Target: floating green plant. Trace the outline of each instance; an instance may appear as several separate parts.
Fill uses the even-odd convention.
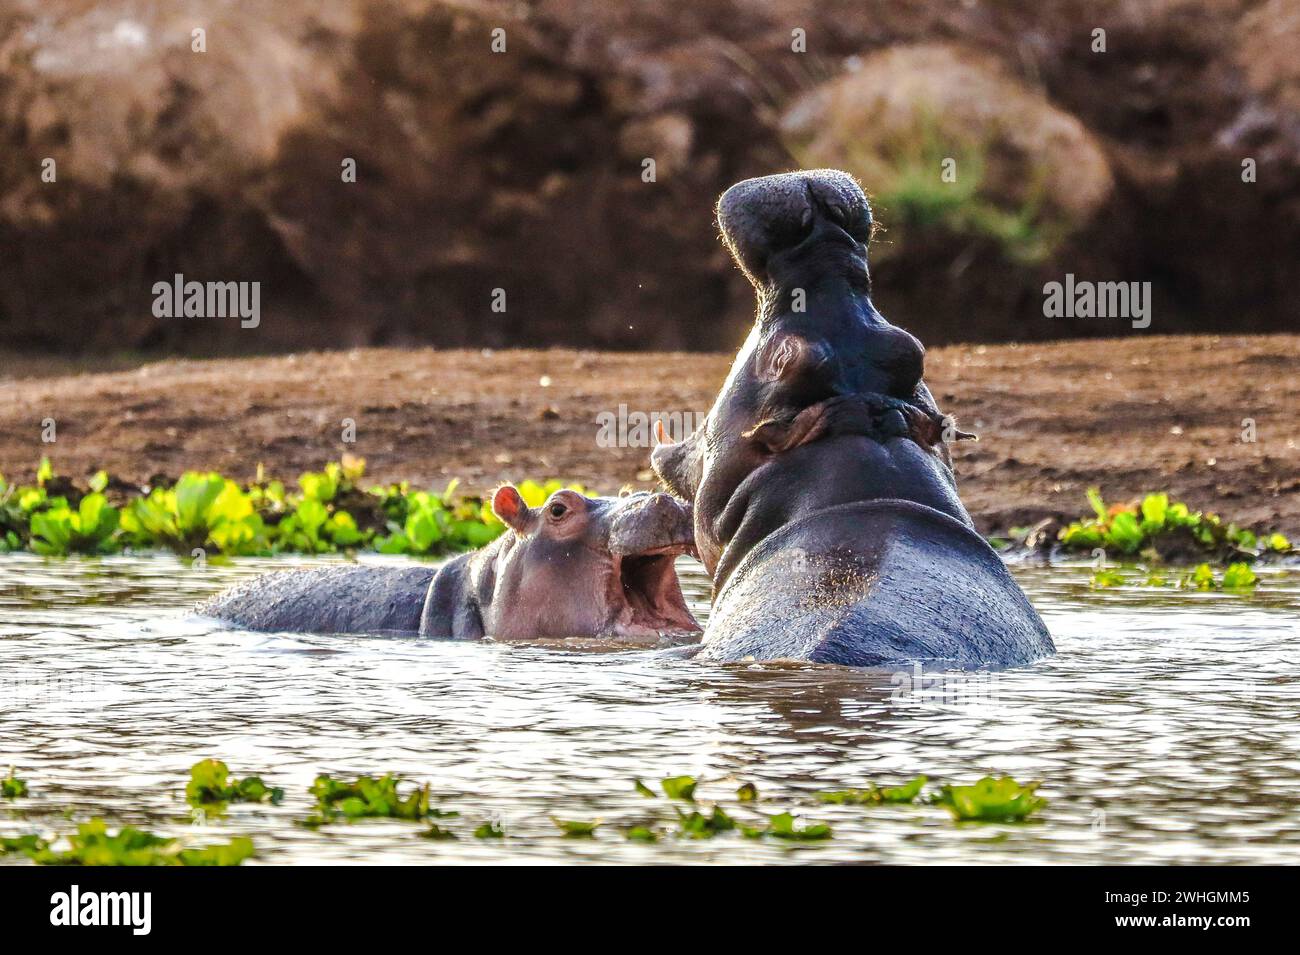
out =
[[[255,854],[253,844],[249,838],[238,837],[227,843],[201,848],[187,848],[177,839],[161,836],[129,826],[123,826],[115,833],[110,833],[104,820],[96,818],[79,825],[76,832],[65,837],[69,848],[55,849],[59,840],[48,841],[34,835],[3,840],[7,851],[21,851],[38,864],[68,866],[236,866]]]
[[[1132,575],[1113,568],[1099,570],[1090,577],[1090,586],[1094,589],[1107,589],[1130,585],[1138,585],[1148,587],[1168,587],[1206,591],[1217,590],[1240,593],[1253,591],[1258,582],[1258,577],[1246,562],[1236,562],[1229,565],[1219,577],[1209,563],[1201,563],[1190,571],[1173,575],[1153,570],[1145,572],[1145,578],[1140,574]]]
[[[17,777],[15,769],[11,766],[7,777],[0,778],[0,797],[11,799],[28,796],[28,785],[26,781]]]
[[[429,804],[429,786],[416,787],[404,796],[399,790],[400,778],[390,774],[377,778],[362,776],[351,782],[337,781],[327,774],[318,775],[309,790],[317,801],[316,813],[303,824],[314,827],[333,821],[340,815],[349,820],[364,818],[391,818],[415,821],[442,815]]]
[[[11,853],[21,853],[30,854],[47,847],[49,843],[37,834],[27,834],[15,837],[0,837],[0,855]]]
[[[482,824],[475,829],[473,834],[475,838],[484,839],[489,839],[504,838],[505,834],[503,829],[497,823],[488,821]]]
[[[737,829],[737,823],[720,807],[714,806],[708,814],[695,810],[684,812],[681,808],[676,809],[679,824],[678,836],[694,839],[708,839],[720,833]]]
[[[671,777],[661,780],[661,786],[665,794],[671,799],[678,799],[686,801],[694,801],[694,795],[697,784],[696,777],[684,775],[683,776]]]
[[[597,828],[602,824],[599,820],[591,821],[568,820],[552,817],[553,822],[567,837],[590,838],[594,836]]]
[[[1184,503],[1172,501],[1167,493],[1149,493],[1139,501],[1108,506],[1097,488],[1090,488],[1086,493],[1094,515],[1073,522],[1060,531],[1059,540],[1065,550],[1092,552],[1097,549],[1126,556],[1142,554],[1155,558],[1191,552],[1210,554],[1225,562],[1249,561],[1269,552],[1286,553],[1292,549],[1289,539],[1279,533],[1260,533],[1225,522],[1215,513],[1195,511]]]
[[[762,833],[775,838],[793,841],[819,841],[833,838],[833,831],[829,825],[823,824],[812,824],[802,827],[797,826],[792,814],[785,812],[769,818],[768,826]]]
[[[438,841],[456,840],[459,837],[452,831],[442,827],[435,823],[430,823],[430,827],[419,834],[425,838]],[[457,813],[445,813],[442,815],[457,815]]]
[[[897,787],[879,788],[871,785],[864,789],[850,789],[835,791],[825,791],[817,793],[817,798],[823,803],[851,805],[909,804],[914,802],[927,781],[927,776],[920,775]]]
[[[267,787],[260,777],[252,776],[242,779],[229,779],[229,770],[225,763],[216,759],[206,759],[197,763],[191,768],[189,781],[186,786],[186,800],[194,806],[232,802],[245,802],[278,804],[283,800],[284,789]]]
[[[986,777],[969,786],[944,786],[934,801],[948,808],[955,818],[963,821],[1020,822],[1047,804],[1047,799],[1034,794],[1040,783],[1035,781],[1022,786],[1011,777],[1005,776],[1000,778]]]

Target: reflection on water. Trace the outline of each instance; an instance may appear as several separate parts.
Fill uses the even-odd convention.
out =
[[[197,570],[166,556],[69,561],[0,557],[0,766],[16,765],[31,784],[33,798],[0,806],[0,835],[69,829],[74,821],[96,815],[202,841],[251,834],[263,861],[487,861],[502,859],[956,862],[1300,862],[1300,684],[1296,680],[1300,573],[1265,573],[1256,597],[1153,591],[1089,592],[1082,568],[1019,568],[1016,572],[1053,631],[1060,655],[1023,669],[989,674],[870,673],[811,666],[710,666],[658,653],[393,639],[267,635],[218,630],[185,612],[198,599],[238,579],[286,563],[255,560]],[[790,847],[727,836],[708,841],[625,842],[618,827],[673,815],[666,804],[637,797],[630,781],[684,773],[701,776],[701,796],[729,796],[739,781],[755,781],[769,813],[802,806],[808,819],[833,823],[834,841]],[[510,839],[430,842],[412,824],[374,820],[312,832],[292,824],[308,812],[307,785],[325,771],[340,775],[393,771],[432,784],[442,806],[460,810],[470,824],[499,817]],[[968,782],[987,772],[1042,779],[1050,804],[1036,824],[957,826],[937,807],[820,807],[810,796],[817,789],[897,782],[922,771],[935,780]],[[290,793],[281,807],[237,806],[196,833],[181,796],[189,765],[208,755],[220,757],[239,775],[257,773]],[[606,820],[596,840],[561,839],[550,816]],[[700,619],[707,613],[707,586],[694,563],[684,560],[685,590]]]

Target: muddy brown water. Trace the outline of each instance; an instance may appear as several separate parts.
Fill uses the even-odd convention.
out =
[[[1266,571],[1254,596],[1131,589],[1092,592],[1084,566],[1014,569],[1053,632],[1059,655],[1024,668],[993,674],[870,673],[814,666],[710,666],[653,651],[367,638],[252,634],[222,629],[187,612],[196,600],[233,582],[291,562],[250,560],[198,570],[164,555],[60,561],[17,555],[0,558],[0,759],[30,783],[30,799],[0,802],[0,835],[63,832],[92,815],[173,835],[197,845],[248,834],[263,863],[566,861],[1239,863],[1300,861],[1300,640],[1300,572]],[[971,782],[988,772],[1040,780],[1049,805],[1026,825],[958,824],[936,806],[843,807],[818,804],[816,790],[899,782],[920,772],[937,782]],[[295,824],[312,809],[307,787],[319,771],[341,776],[392,771],[432,786],[435,803],[462,815],[442,822],[462,836],[454,842],[420,839],[421,824],[371,819],[312,831]],[[782,810],[834,826],[833,840],[791,845],[726,833],[708,841],[666,837],[651,846],[625,840],[623,827],[674,822],[671,804],[638,796],[632,782],[686,773],[701,777],[699,793],[749,824]],[[182,798],[189,765],[211,755],[288,791],[280,807],[232,805],[224,816],[194,819]],[[706,582],[696,564],[684,558],[681,569],[693,610],[707,616]],[[604,820],[594,840],[563,838],[551,818]],[[506,830],[504,840],[473,839],[472,828],[491,818]],[[740,782],[755,782],[762,801],[741,805],[733,793]]]

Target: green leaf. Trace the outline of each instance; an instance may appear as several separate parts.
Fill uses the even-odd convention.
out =
[[[816,794],[819,801],[829,804],[844,805],[860,805],[875,804],[880,802],[880,797],[878,792],[874,787],[865,789],[849,789],[834,791],[823,791]]]
[[[1093,574],[1090,579],[1090,587],[1093,589],[1102,589],[1123,586],[1124,580],[1120,573],[1112,570],[1102,570]]]
[[[684,775],[675,777],[666,778],[661,781],[661,786],[665,794],[671,799],[680,799],[686,801],[694,801],[694,795],[697,784],[696,777]]]
[[[425,838],[442,841],[449,840],[455,840],[459,837],[450,830],[439,826],[435,823],[430,823],[430,827],[426,830],[421,832],[420,835]]]
[[[474,830],[473,834],[475,838],[483,839],[488,838],[504,838],[505,834],[503,830],[497,823],[491,822],[485,822]]]
[[[1140,548],[1145,536],[1134,515],[1128,512],[1122,512],[1114,516],[1105,539],[1107,545],[1118,549],[1125,554],[1133,554]]]
[[[751,802],[758,800],[758,790],[754,783],[750,782],[745,782],[738,788],[736,793],[737,799],[743,802]]]
[[[1100,493],[1099,488],[1092,487],[1087,489],[1086,494],[1087,499],[1094,511],[1099,521],[1104,524],[1109,520],[1109,515],[1108,510]]]
[[[205,848],[193,849],[184,849],[179,852],[179,863],[185,866],[237,866],[254,855],[254,847],[252,841],[245,837],[237,837],[227,844],[220,844]]]
[[[25,780],[17,778],[14,767],[10,767],[9,774],[0,780],[0,797],[10,799],[28,796],[28,785]]]
[[[317,818],[312,820],[313,824],[320,825],[333,820],[339,814],[350,820],[362,818],[394,818],[413,821],[434,817],[438,812],[429,805],[429,786],[419,787],[404,795],[399,790],[399,777],[390,774],[377,778],[362,776],[351,782],[338,781],[323,773],[315,779],[309,791],[317,800]]]
[[[1224,590],[1250,590],[1256,586],[1258,579],[1249,566],[1243,562],[1231,563],[1224,572],[1223,585]]]
[[[330,474],[327,468],[327,473],[314,472],[304,473],[299,477],[298,482],[306,499],[321,503],[327,503],[333,500],[338,490],[338,484],[335,474]]]
[[[1047,803],[1045,799],[1034,794],[1040,782],[1035,781],[1022,786],[1011,777],[1007,776],[996,779],[986,776],[971,786],[944,786],[937,801],[948,808],[956,819],[966,821],[1020,822],[1024,820]]]
[[[602,824],[599,820],[589,821],[567,820],[551,817],[554,824],[568,837],[590,838],[594,837],[596,829]]]
[[[794,818],[790,813],[786,812],[770,817],[766,834],[776,838],[794,841],[818,841],[832,838],[833,832],[830,826],[825,824],[814,824],[801,828],[796,826]]]
[[[657,842],[659,838],[656,832],[647,826],[633,826],[625,831],[625,837],[631,841],[637,841],[650,843]]]
[[[883,788],[879,790],[882,803],[907,804],[913,803],[928,780],[927,776],[919,775],[898,787]]]
[[[826,791],[817,793],[817,798],[824,803],[846,805],[864,805],[890,803],[905,804],[913,802],[927,781],[927,776],[920,775],[897,787],[880,788],[871,785],[864,789],[849,789],[837,791]]]
[[[642,796],[648,798],[657,798],[655,792],[646,785],[642,780],[638,778],[634,782],[635,791]]]
[[[1154,493],[1146,495],[1141,504],[1141,512],[1143,520],[1155,530],[1163,529],[1169,509],[1169,498],[1167,493]]]
[[[209,517],[218,498],[226,488],[227,480],[214,473],[207,474],[185,473],[178,482],[174,489],[177,526],[182,532],[197,530],[205,530],[210,526]]]
[[[242,779],[229,780],[229,770],[225,763],[216,759],[205,759],[191,766],[190,779],[185,789],[187,802],[195,806],[233,802],[264,802],[276,804],[282,801],[284,794],[283,789],[267,787],[260,777],[252,776]]]
[[[708,815],[695,810],[685,814],[680,808],[676,808],[679,822],[679,835],[687,838],[700,839],[710,838],[719,833],[733,830],[737,827],[733,819],[719,807],[715,806]]]

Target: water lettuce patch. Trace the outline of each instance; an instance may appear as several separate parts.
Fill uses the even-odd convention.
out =
[[[317,801],[316,812],[303,825],[316,827],[333,821],[341,816],[350,821],[361,818],[391,818],[416,821],[436,816],[440,812],[430,807],[430,786],[416,787],[404,796],[398,790],[400,778],[390,774],[377,778],[362,776],[351,782],[336,780],[326,774],[318,775],[309,790]]]
[[[242,837],[204,847],[188,848],[181,841],[125,825],[111,833],[105,820],[96,817],[79,825],[74,833],[48,838],[35,833],[0,838],[0,854],[21,854],[41,865],[238,865],[255,854],[252,841]],[[834,838],[833,828],[825,822],[803,822],[796,807],[771,814],[757,811],[758,789],[748,782],[733,791],[739,817],[721,805],[696,799],[697,779],[692,776],[675,776],[661,780],[661,788],[672,800],[673,819],[653,818],[621,822],[619,829],[626,840],[653,845],[668,836],[683,840],[708,840],[722,836],[799,843],[823,842]],[[467,832],[475,839],[503,839],[506,833],[495,818],[458,832],[440,823],[460,815],[431,805],[429,784],[403,791],[402,778],[394,774],[345,781],[320,773],[307,791],[315,801],[315,812],[301,824],[313,830],[339,819],[390,818],[429,823],[418,835],[431,841],[457,841]],[[986,777],[971,785],[945,785],[922,802],[947,809],[956,821],[1023,823],[1048,802],[1037,794],[1038,781],[1022,785],[1010,777]],[[259,778],[232,779],[224,762],[209,758],[193,766],[185,797],[194,806],[239,801],[278,802],[284,792],[267,787]],[[917,803],[928,780],[919,775],[898,786],[820,791],[815,796],[820,803],[844,806],[878,806]],[[594,839],[604,821],[549,817],[562,838]],[[656,798],[652,789],[638,780],[637,792]],[[5,782],[16,780],[12,769]]]
[[[278,554],[320,554],[367,550],[388,554],[430,556],[482,547],[505,531],[483,497],[456,494],[455,480],[440,494],[411,489],[407,483],[363,486],[365,460],[346,455],[341,462],[329,462],[322,471],[303,473],[292,490],[278,480],[267,480],[260,464],[254,482],[244,485],[216,472],[185,472],[174,484],[142,488],[137,495],[108,492],[109,476],[101,470],[84,489],[55,474],[48,459],[41,460],[36,487],[9,486],[0,475],[0,552],[26,550],[46,556],[99,555],[146,549],[170,549],[183,555],[272,556]],[[516,486],[530,506],[538,506],[554,491],[566,486],[585,493],[581,485],[527,480]]]
[[[28,796],[28,786],[25,780],[18,778],[14,768],[10,767],[9,774],[0,780],[0,797],[10,799]]]
[[[1246,562],[1236,562],[1228,565],[1220,576],[1209,563],[1201,563],[1188,572],[1172,574],[1157,570],[1108,568],[1096,571],[1090,578],[1089,585],[1092,589],[1107,589],[1125,586],[1166,587],[1204,591],[1218,590],[1233,593],[1248,593],[1253,591],[1258,583],[1258,577]]]
[[[1129,556],[1141,555],[1150,559],[1180,558],[1189,553],[1200,553],[1222,563],[1250,562],[1268,553],[1288,553],[1292,551],[1291,543],[1284,535],[1274,532],[1261,533],[1223,520],[1217,513],[1192,510],[1186,503],[1172,501],[1168,493],[1149,493],[1140,500],[1108,506],[1098,488],[1089,488],[1086,495],[1093,514],[1070,523],[1059,532],[1058,539],[1063,550],[1090,553],[1099,548],[1110,554]],[[1024,538],[1027,529],[1016,529],[1011,536]]]
[[[817,793],[817,797],[822,803],[850,805],[909,804],[914,802],[928,780],[926,776],[920,775],[897,787],[879,788],[871,784],[866,789],[850,789],[835,791],[825,791]]]
[[[253,844],[249,838],[238,837],[226,843],[200,848],[186,848],[178,839],[161,836],[127,825],[110,834],[105,820],[95,818],[79,825],[75,833],[50,841],[34,835],[0,840],[0,847],[5,851],[20,851],[37,864],[67,866],[236,866],[255,854]],[[65,842],[68,848],[55,848],[61,842]]]
[[[204,759],[191,768],[190,779],[186,786],[186,799],[193,806],[234,802],[246,802],[280,804],[284,795],[284,789],[268,787],[258,776],[251,776],[244,779],[229,779],[229,769],[224,762],[216,759]]]
[[[935,799],[936,803],[949,809],[956,820],[963,821],[1016,822],[1023,821],[1047,804],[1047,799],[1034,794],[1040,783],[1035,781],[1022,786],[1009,776],[999,778],[985,777],[970,786],[944,786]]]

